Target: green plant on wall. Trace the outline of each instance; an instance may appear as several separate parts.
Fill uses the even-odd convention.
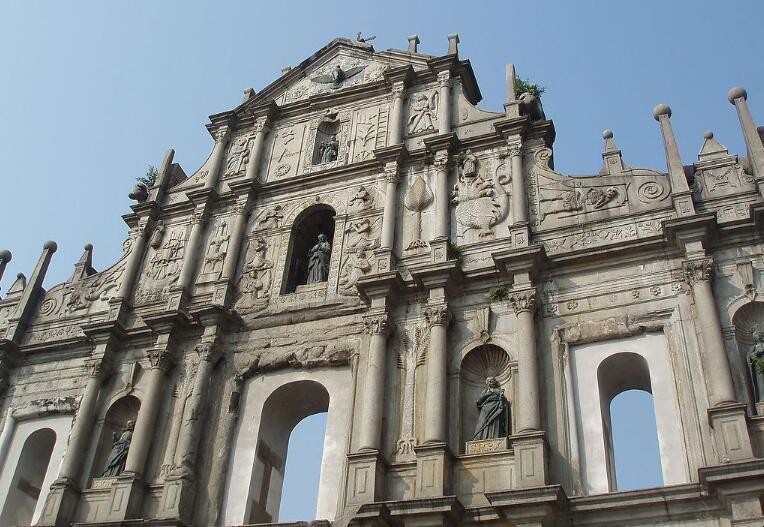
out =
[[[157,168],[152,165],[149,165],[146,172],[145,176],[136,178],[138,181],[144,184],[148,187],[154,186],[158,177],[158,172]]]
[[[535,96],[540,99],[542,94],[545,92],[545,88],[535,83],[531,83],[530,81],[526,79],[516,78],[513,85],[515,97],[519,97],[520,95],[527,92]]]
[[[493,287],[489,290],[488,295],[489,299],[493,302],[501,301],[508,299],[509,291],[507,287],[502,285]]]
[[[461,248],[455,244],[449,241],[447,247],[447,256],[449,260],[456,260],[461,263],[463,255]]]

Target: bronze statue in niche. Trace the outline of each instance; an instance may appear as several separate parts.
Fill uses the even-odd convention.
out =
[[[754,395],[754,402],[759,403],[764,401],[764,331],[756,328],[752,330],[753,344],[751,350],[748,354],[748,359],[752,384]]]
[[[311,248],[309,252],[309,260],[307,284],[319,283],[327,281],[329,272],[330,265],[331,247],[324,234],[318,234],[318,243]]]
[[[126,425],[125,429],[117,439],[116,431],[113,435],[113,445],[106,462],[105,470],[100,477],[115,477],[122,473],[124,470],[129,449],[131,443],[134,426],[134,420],[129,420]]]
[[[339,145],[336,134],[332,134],[326,141],[323,141],[319,147],[320,164],[329,163],[337,160]]]
[[[505,437],[509,435],[509,423],[510,405],[504,395],[504,389],[500,388],[496,377],[488,377],[486,380],[486,387],[479,398],[476,403],[479,410],[479,415],[474,434],[473,440],[493,439]]]

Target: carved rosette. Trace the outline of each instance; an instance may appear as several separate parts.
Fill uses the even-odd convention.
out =
[[[537,306],[537,297],[535,289],[528,289],[530,290],[521,291],[511,294],[508,299],[509,303],[516,315],[525,312],[529,312],[534,313]]]
[[[683,270],[685,278],[689,285],[692,286],[701,281],[708,281],[712,279],[714,270],[714,266],[713,259],[709,257],[691,260],[683,263]]]
[[[447,327],[451,320],[452,316],[447,305],[443,304],[439,305],[435,305],[426,307],[424,313],[428,326],[443,326]]]
[[[385,314],[372,315],[364,317],[364,327],[366,332],[371,335],[378,335],[387,336],[390,332],[392,328],[389,320],[388,313],[383,313]]]

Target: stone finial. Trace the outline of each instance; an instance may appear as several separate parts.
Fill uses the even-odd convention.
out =
[[[93,245],[89,243],[84,246],[84,252],[78,261],[75,265],[74,272],[67,282],[73,283],[81,280],[96,273],[95,269],[92,266],[92,259]]]
[[[704,142],[698,155],[698,159],[702,160],[727,157],[728,151],[725,146],[721,144],[715,139],[712,131],[708,130],[704,132]]]
[[[250,87],[250,88],[245,89],[243,93],[243,98],[242,103],[244,103],[251,99],[255,97],[256,93],[254,89]]]
[[[453,33],[448,35],[448,50],[447,55],[458,55],[458,45],[460,41],[457,33]]]
[[[7,250],[0,250],[0,280],[1,280],[8,262],[10,262],[12,258],[12,253]]]
[[[411,53],[417,53],[418,51],[418,45],[420,42],[418,35],[414,34],[408,37],[408,52]]]
[[[24,273],[18,273],[15,280],[11,286],[8,291],[8,297],[15,296],[20,296],[26,286],[27,281]]]
[[[741,87],[737,86],[732,88],[728,92],[728,101],[734,105],[736,99],[742,98],[743,100],[747,100],[747,93],[745,89]]]
[[[291,71],[292,67],[290,66],[283,66],[281,69],[282,75],[283,75]]]
[[[669,119],[672,114],[671,109],[668,105],[664,104],[659,104],[654,107],[653,111],[653,115],[656,121],[660,121],[660,116],[666,115]]]
[[[616,145],[613,138],[614,136],[612,130],[607,129],[603,131],[602,137],[605,141],[604,151],[602,155],[603,161],[603,166],[599,173],[602,175],[620,175],[626,167],[623,162],[621,152]]]
[[[674,203],[675,209],[680,216],[690,215],[694,214],[694,207],[690,198],[688,197],[690,192],[688,183],[671,123],[670,118],[672,114],[671,109],[667,104],[658,104],[653,110],[653,116],[660,126],[663,139],[668,171],[674,196]]]
[[[515,68],[514,64],[511,63],[506,65],[505,70],[506,94],[506,103],[509,104],[516,101],[516,96],[514,87],[516,79],[516,75]]]

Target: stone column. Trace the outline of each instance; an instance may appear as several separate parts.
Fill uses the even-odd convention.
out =
[[[235,210],[236,215],[229,241],[228,249],[225,257],[220,280],[230,280],[234,277],[240,256],[240,252],[244,241],[245,231],[250,211],[247,205],[249,200],[248,196],[242,196],[238,198],[234,211]]]
[[[394,245],[396,211],[397,205],[397,187],[400,180],[398,162],[390,162],[385,165],[385,171],[386,188],[382,223],[381,248],[392,250]]]
[[[434,165],[436,172],[435,184],[436,196],[436,213],[435,238],[448,240],[450,236],[450,206],[448,176],[448,153],[445,149],[436,153],[434,157]]]
[[[216,130],[214,135],[215,139],[215,144],[212,152],[210,156],[209,171],[205,183],[204,188],[209,189],[215,189],[218,183],[221,171],[221,167],[223,162],[230,137],[230,127],[223,125]]]
[[[150,233],[153,227],[148,217],[139,219],[135,234],[122,278],[117,298],[125,300],[130,299],[140,265],[142,262],[146,248],[146,244]]]
[[[427,365],[424,434],[424,443],[445,443],[447,436],[447,329],[451,316],[446,304],[429,305],[425,310],[425,316],[430,327],[430,339],[427,360]]]
[[[750,111],[747,105],[747,93],[742,87],[734,87],[728,93],[728,101],[735,106],[743,133],[747,149],[748,156],[756,179],[760,194],[764,196],[764,146],[757,130]]]
[[[101,384],[109,369],[100,357],[87,360],[85,366],[89,376],[69,438],[69,444],[59,474],[59,480],[69,481],[79,486],[83,461],[84,457],[88,450],[88,446],[93,439],[92,433],[96,407]]]
[[[522,144],[519,142],[510,143],[509,147],[512,181],[512,220],[513,224],[528,222],[528,217],[527,200],[523,170]]]
[[[147,380],[148,388],[139,411],[131,443],[126,461],[125,472],[139,477],[143,475],[148,454],[156,428],[156,423],[159,409],[162,403],[164,388],[166,384],[165,375],[172,365],[171,352],[164,346],[166,342],[148,351],[148,356],[151,366],[147,373]],[[166,341],[167,337],[160,339]]]
[[[364,322],[366,331],[371,335],[367,363],[367,370],[364,379],[362,398],[362,406],[363,410],[359,443],[359,450],[380,450],[382,420],[383,416],[388,325],[388,313],[383,313],[365,317]]]
[[[438,128],[439,134],[447,134],[451,132],[451,102],[450,98],[451,78],[450,71],[442,71],[438,73],[439,95],[438,120]]]
[[[208,218],[207,211],[207,204],[204,203],[197,206],[191,217],[191,232],[188,240],[186,244],[186,249],[182,267],[176,287],[180,289],[186,289],[191,285],[198,263],[202,256],[200,252],[201,241],[205,230]]]
[[[265,137],[269,131],[268,122],[268,118],[260,118],[256,120],[254,127],[255,137],[252,145],[248,162],[246,168],[246,179],[256,181],[262,157],[263,146]]]
[[[540,421],[538,383],[538,369],[534,319],[536,306],[536,292],[533,288],[511,294],[509,298],[510,303],[516,315],[518,323],[515,341],[518,360],[518,399],[513,409],[516,416],[517,429],[512,433],[517,434],[541,430]]]
[[[703,347],[701,353],[710,403],[711,407],[726,403],[735,402],[735,396],[731,372],[727,357],[718,313],[712,290],[711,283],[713,277],[714,265],[712,258],[701,258],[687,261],[683,264],[685,276],[692,289],[698,315]]]
[[[394,83],[392,90],[392,96],[393,100],[391,114],[389,124],[388,147],[402,143],[403,124],[404,122],[403,115],[404,109],[405,87],[403,81]]]

